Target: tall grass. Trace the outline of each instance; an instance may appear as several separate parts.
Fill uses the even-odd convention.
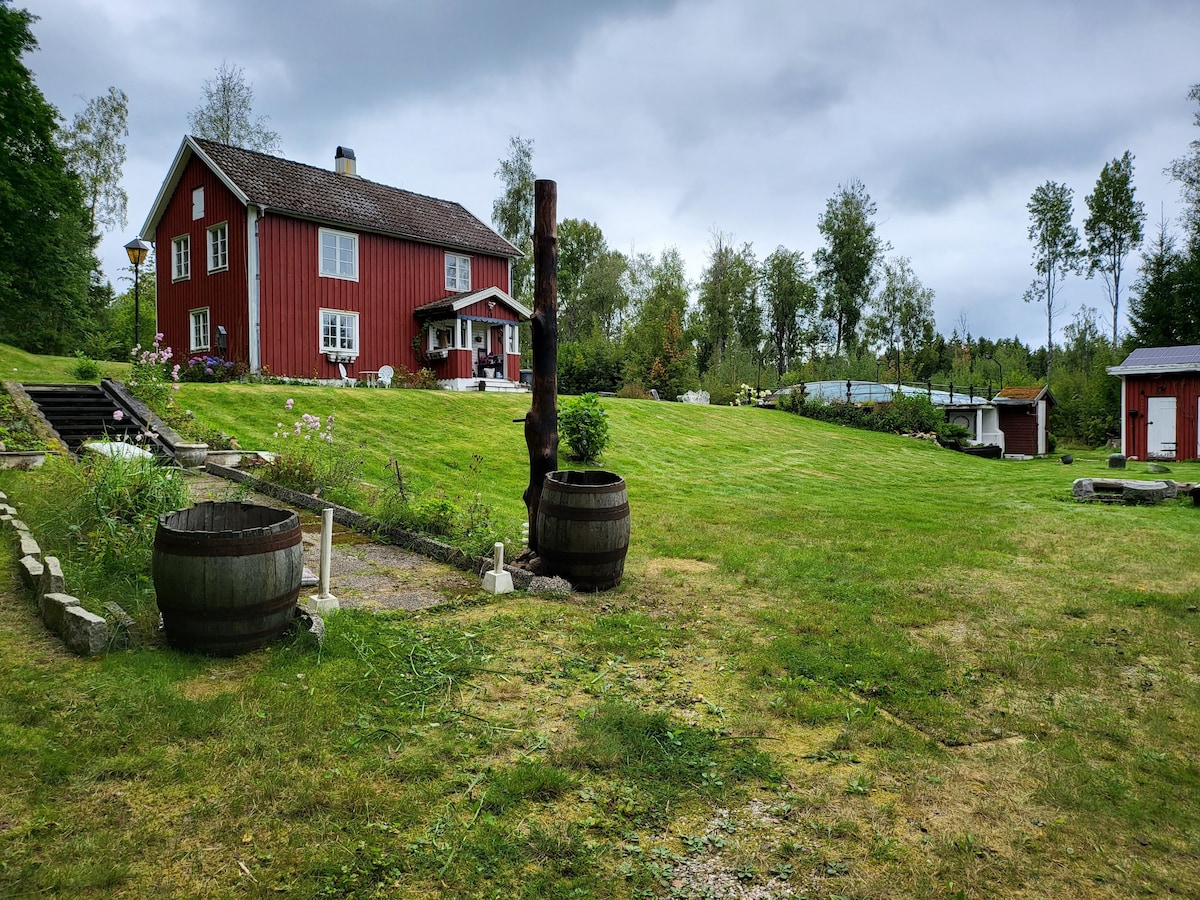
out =
[[[21,514],[34,531],[45,553],[59,556],[68,584],[93,612],[101,613],[103,601],[116,601],[133,616],[150,626],[145,633],[153,633],[157,619],[150,573],[154,537],[158,516],[190,504],[187,482],[180,470],[159,465],[153,460],[91,455],[77,463],[60,457],[49,458],[43,467],[22,477],[19,492]]]

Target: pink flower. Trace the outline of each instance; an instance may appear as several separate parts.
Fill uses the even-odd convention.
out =
[[[156,333],[154,337],[155,342],[159,342],[163,340],[164,337],[164,333]]]
[[[122,421],[124,417],[123,410],[118,409],[113,412],[113,419],[118,422]]]
[[[285,409],[290,411],[293,407],[294,403],[293,399],[289,398],[285,404]]]

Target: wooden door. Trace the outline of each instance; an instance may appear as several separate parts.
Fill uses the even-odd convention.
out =
[[[1147,401],[1147,457],[1176,458],[1176,415],[1177,397],[1149,397]]]

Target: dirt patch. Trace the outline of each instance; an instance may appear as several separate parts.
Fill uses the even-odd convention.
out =
[[[713,572],[718,568],[715,564],[699,560],[683,558],[655,558],[648,561],[646,568],[646,574],[651,577],[655,577],[665,574],[699,574]]]

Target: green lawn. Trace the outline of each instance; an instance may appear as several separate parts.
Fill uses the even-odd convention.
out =
[[[626,477],[634,523],[626,580],[616,592],[563,599],[464,597],[440,609],[398,617],[339,614],[320,655],[300,645],[221,662],[150,650],[88,662],[66,659],[36,638],[23,607],[5,604],[0,774],[10,788],[0,803],[0,888],[99,896],[267,894],[283,890],[298,896],[689,896],[703,869],[739,885],[814,897],[1194,895],[1200,888],[1200,775],[1192,754],[1200,720],[1197,633],[1200,629],[1200,511],[1184,501],[1137,509],[1071,502],[1071,479],[1109,474],[1101,454],[1076,453],[1076,463],[983,461],[908,439],[847,430],[773,411],[607,400],[613,438],[602,464]],[[365,479],[384,484],[389,457],[415,483],[457,494],[477,490],[516,529],[528,467],[521,425],[528,396],[186,384],[179,402],[250,449],[305,412],[336,417],[338,446],[363,453]],[[1176,464],[1169,478],[1200,481],[1200,464]],[[19,496],[19,476],[7,475],[0,488]],[[1126,477],[1149,477],[1135,462]]]

